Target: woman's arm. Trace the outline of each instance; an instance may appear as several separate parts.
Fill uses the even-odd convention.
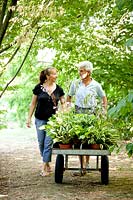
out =
[[[64,96],[61,96],[60,98],[61,106],[61,110],[64,110],[65,108],[65,100]]]
[[[72,97],[68,95],[66,100],[67,108],[70,108],[71,107]]]
[[[33,95],[30,107],[28,117],[26,125],[27,123],[27,127],[29,127],[30,129],[31,125],[31,119],[37,103],[37,95]]]
[[[72,97],[68,95],[66,101],[66,102],[71,103]]]

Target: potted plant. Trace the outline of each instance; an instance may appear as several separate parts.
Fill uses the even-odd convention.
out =
[[[95,116],[93,119],[91,124],[86,130],[79,138],[81,139],[82,143],[87,143],[89,146],[89,148],[92,148],[92,144],[99,144],[97,148],[106,149],[110,149],[111,151],[111,147],[113,149],[116,145],[117,147],[117,141],[119,140],[119,136],[116,129],[115,129],[114,125],[110,119],[102,116]]]
[[[75,132],[73,130],[73,111],[69,111],[71,112],[63,112],[65,113],[59,112],[51,117],[50,118],[47,124],[41,127],[41,129],[45,129],[46,130],[48,135],[52,138],[54,143],[65,144],[70,144],[72,145],[74,137],[75,137]]]
[[[117,134],[112,122],[107,118],[100,116],[92,114],[91,115],[85,114],[77,114],[72,110],[70,110],[70,111],[62,113],[63,112],[58,112],[57,114],[52,116],[49,120],[47,124],[40,128],[44,128],[51,137],[53,139],[54,143],[69,144],[74,145],[74,148],[78,143],[78,149],[82,143],[82,145],[83,149],[87,144],[88,149],[89,148],[91,144],[99,144],[101,148],[108,149],[117,145],[118,138],[118,134]]]

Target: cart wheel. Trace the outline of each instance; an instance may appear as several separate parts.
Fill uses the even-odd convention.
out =
[[[55,182],[58,183],[62,183],[63,178],[64,166],[64,156],[62,154],[58,154],[56,159],[55,172]]]
[[[105,156],[101,156],[101,180],[102,184],[103,184],[107,185],[109,182],[109,163],[108,156],[104,155]]]

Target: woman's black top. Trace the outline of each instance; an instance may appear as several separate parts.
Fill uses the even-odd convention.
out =
[[[33,90],[33,94],[36,95],[37,95],[37,104],[35,112],[35,116],[37,119],[44,120],[49,120],[47,119],[53,115],[51,114],[55,114],[60,97],[64,95],[64,92],[62,88],[56,84],[56,88],[51,95],[48,94],[41,84],[37,84]]]

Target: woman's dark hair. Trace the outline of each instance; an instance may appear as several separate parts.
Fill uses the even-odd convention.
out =
[[[51,72],[52,69],[56,69],[52,67],[49,67],[45,69],[46,70],[41,71],[40,76],[40,84],[42,84],[46,81],[47,77],[46,78],[47,74],[49,76]]]

